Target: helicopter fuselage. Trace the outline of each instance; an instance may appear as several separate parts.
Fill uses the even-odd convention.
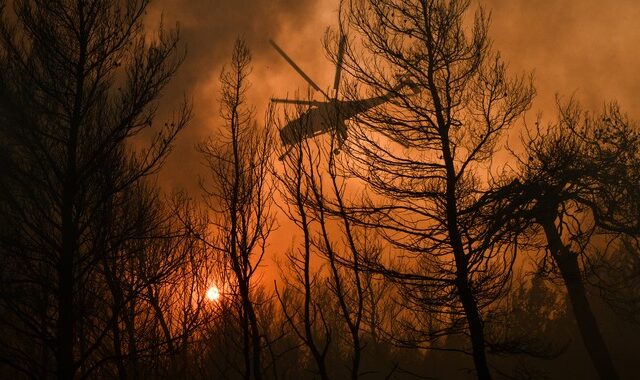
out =
[[[314,89],[323,94],[327,101],[272,99],[272,102],[278,103],[304,105],[309,107],[295,119],[289,121],[280,131],[280,136],[283,146],[287,147],[280,158],[283,159],[294,146],[311,137],[329,132],[334,132],[338,143],[337,152],[347,137],[347,127],[345,122],[359,114],[388,101],[393,97],[398,96],[398,92],[405,86],[410,86],[416,94],[418,87],[403,79],[395,88],[386,94],[366,99],[341,101],[337,99],[338,95],[344,55],[347,44],[347,39],[345,35],[341,35],[337,54],[336,69],[333,86],[334,96],[331,98],[272,40],[268,41],[274,48],[305,81]]]
[[[331,131],[335,131],[340,145],[346,138],[346,126],[345,121],[355,116],[381,104],[389,100],[392,96],[388,94],[382,96],[359,100],[343,101],[333,99],[326,102],[320,102],[301,114],[299,117],[287,123],[280,131],[280,135],[283,145],[290,146],[298,143],[305,139]]]

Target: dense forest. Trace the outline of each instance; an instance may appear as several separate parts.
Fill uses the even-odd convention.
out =
[[[511,72],[489,39],[489,12],[467,0],[346,0],[339,2],[338,27],[326,30],[323,49],[337,67],[332,91],[322,91],[275,43],[271,43],[324,100],[273,100],[262,117],[248,94],[252,79],[252,55],[247,43],[239,37],[218,80],[219,128],[206,140],[190,142],[200,157],[205,172],[196,191],[166,191],[157,180],[177,138],[194,118],[189,96],[169,110],[160,107],[164,92],[188,56],[177,29],[150,26],[146,19],[149,0],[0,0],[0,379],[54,378],[143,379],[636,379],[640,343],[640,126],[612,99],[601,99],[602,109],[585,109],[571,96],[557,95],[555,117],[530,117],[536,92],[532,74]],[[278,241],[274,232],[284,232],[290,241]]]

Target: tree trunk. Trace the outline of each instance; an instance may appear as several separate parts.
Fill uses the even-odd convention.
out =
[[[58,378],[62,380],[68,380],[73,379],[75,371],[74,364],[74,339],[75,335],[74,326],[75,313],[74,306],[74,273],[75,257],[78,251],[77,240],[78,236],[74,210],[77,185],[76,176],[76,164],[77,126],[72,124],[68,146],[67,168],[68,172],[62,190],[62,201],[60,210],[62,222],[61,229],[61,245],[60,256],[57,269],[58,281],[58,292],[57,296],[58,308],[57,324],[56,328],[57,346],[56,354]]]
[[[251,333],[252,356],[253,362],[254,374],[254,378],[258,380],[262,379],[261,349],[260,336],[256,314],[248,294],[247,295],[246,306],[248,309],[248,320]]]
[[[60,287],[58,297],[58,308],[57,335],[58,344],[57,345],[57,365],[58,379],[65,380],[73,379],[74,375],[73,344],[73,337],[74,333],[73,326],[73,305],[72,296],[73,292],[72,281],[69,280],[69,274],[71,271],[66,268],[68,265],[61,263],[59,271],[60,283]]]
[[[57,346],[56,356],[57,362],[57,375],[60,380],[66,380],[73,379],[74,375],[73,345],[74,339],[74,323],[73,286],[75,242],[75,229],[73,223],[72,206],[73,202],[66,196],[63,202],[62,213],[62,248],[57,270],[58,280],[58,291],[57,298],[58,306],[57,324],[56,328]]]
[[[562,242],[553,220],[549,218],[541,221],[551,253],[564,281],[581,337],[593,364],[601,379],[612,380],[619,379],[618,375],[587,298],[585,288],[581,276],[581,272],[577,260],[577,255],[571,252]]]
[[[456,277],[455,282],[459,298],[464,310],[470,334],[474,364],[478,379],[491,380],[491,375],[486,356],[483,324],[475,297],[469,282],[468,263],[458,225],[458,210],[456,194],[457,176],[448,136],[444,127],[441,132],[442,144],[442,153],[446,168],[447,176],[446,202],[447,230],[456,265]],[[441,115],[440,125],[446,125]]]
[[[483,325],[475,299],[469,287],[467,277],[463,278],[459,278],[456,282],[460,299],[464,309],[469,329],[472,347],[474,363],[478,379],[488,380],[491,379],[491,374],[487,363]]]

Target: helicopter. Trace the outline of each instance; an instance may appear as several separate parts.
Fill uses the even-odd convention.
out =
[[[385,94],[380,96],[357,100],[338,100],[338,94],[346,43],[346,38],[343,34],[339,43],[336,68],[333,86],[333,96],[331,97],[316,84],[272,39],[268,41],[273,47],[313,89],[321,93],[326,100],[322,101],[312,100],[295,100],[276,98],[272,98],[270,102],[288,104],[305,105],[310,107],[297,118],[288,122],[279,132],[280,138],[286,151],[279,157],[280,161],[289,153],[292,148],[304,140],[315,136],[334,131],[337,139],[337,147],[334,152],[338,153],[347,137],[347,128],[346,121],[368,110],[386,102],[398,95],[398,91],[407,86],[413,88],[414,94],[418,92],[418,87],[408,81],[401,79],[398,85]]]

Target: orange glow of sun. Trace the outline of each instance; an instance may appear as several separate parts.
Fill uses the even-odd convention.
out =
[[[219,300],[221,295],[219,290],[216,286],[212,286],[207,290],[206,294],[206,298],[210,301],[214,302]]]

